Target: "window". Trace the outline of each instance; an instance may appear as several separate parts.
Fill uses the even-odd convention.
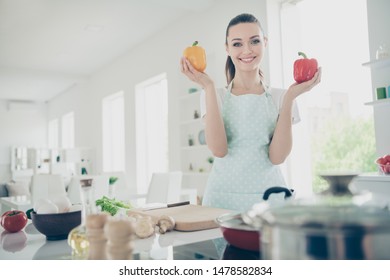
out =
[[[371,79],[368,69],[362,67],[362,63],[369,60],[366,0],[347,0],[343,1],[331,0],[304,0],[300,1],[286,1],[282,4],[280,12],[283,70],[284,81],[282,86],[286,88],[293,83],[292,66],[294,62],[298,58],[297,51],[304,51],[309,58],[316,57],[322,69],[322,75],[321,84],[297,100],[302,119],[301,123],[294,126],[294,147],[288,163],[289,182],[293,188],[299,189],[300,193],[309,193],[313,190],[316,192],[326,188],[327,184],[317,175],[322,172],[345,171],[350,170],[362,172],[374,171],[375,147],[375,141],[372,112],[364,103],[371,99]]]
[[[62,148],[66,149],[67,148],[74,148],[74,114],[75,113],[71,112],[61,117],[63,118],[62,119],[62,132],[61,136],[62,142]]]
[[[59,128],[58,119],[54,119],[50,121],[49,120],[48,129],[48,147],[51,148],[58,148],[59,146],[59,136],[58,138],[59,132]]]
[[[124,95],[122,91],[104,98],[102,102],[103,118],[102,122],[103,124],[103,172],[119,172],[125,170],[125,135],[124,112]]]
[[[146,81],[136,86],[136,131],[137,187],[139,193],[146,193],[153,172],[164,172],[168,171],[168,106],[167,83],[166,74],[161,75]]]

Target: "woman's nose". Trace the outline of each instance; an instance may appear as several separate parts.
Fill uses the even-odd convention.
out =
[[[244,44],[243,47],[243,52],[246,53],[251,53],[252,52],[252,48],[250,44]]]

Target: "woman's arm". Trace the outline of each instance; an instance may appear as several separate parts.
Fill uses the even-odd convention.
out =
[[[227,140],[226,133],[222,116],[220,109],[218,104],[217,95],[214,85],[204,88],[205,92],[206,113],[205,117],[205,128],[206,142],[210,150],[214,156],[219,157],[223,157],[227,154],[228,150],[227,145]]]
[[[207,113],[204,118],[205,118],[205,128],[206,142],[210,150],[214,156],[219,157],[224,157],[227,153],[227,139],[224,125],[221,112],[218,103],[217,95],[214,83],[207,74],[195,70],[187,59],[183,57],[181,60],[181,68],[183,73],[191,80],[198,84],[204,89],[205,93],[205,97],[206,109]]]
[[[294,84],[290,86],[285,95],[280,112],[273,136],[270,144],[269,151],[269,156],[270,160],[274,165],[283,163],[290,153],[292,148],[292,111],[293,103],[294,99],[303,93],[309,91],[316,85],[320,82],[321,78],[321,68],[319,68],[314,77],[310,80],[306,82],[299,84]]]

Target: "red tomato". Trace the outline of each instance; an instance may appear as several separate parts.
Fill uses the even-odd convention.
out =
[[[390,155],[386,155],[382,157],[387,161],[385,162],[390,162]]]
[[[17,210],[12,210],[4,213],[1,218],[1,226],[7,231],[12,233],[17,232],[21,230],[26,226],[28,219],[26,215],[23,211]]]
[[[380,165],[386,164],[387,161],[386,160],[384,157],[381,157],[377,159],[376,162],[378,164],[382,164]]]

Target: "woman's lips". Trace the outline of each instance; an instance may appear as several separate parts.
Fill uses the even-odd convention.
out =
[[[248,58],[240,58],[238,59],[244,63],[251,63],[255,58],[256,57],[252,57]]]

